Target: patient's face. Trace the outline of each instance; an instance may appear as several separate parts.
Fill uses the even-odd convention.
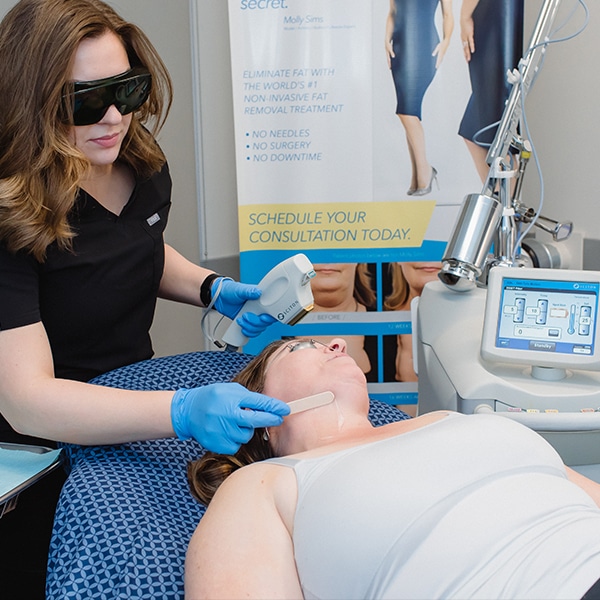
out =
[[[293,340],[286,344],[275,353],[271,359],[267,368],[265,379],[264,393],[288,402],[306,396],[328,390],[335,392],[335,388],[342,384],[346,385],[351,382],[360,387],[365,388],[366,384],[365,376],[354,360],[346,352],[346,342],[340,338],[335,338],[327,345],[317,343],[309,343],[307,339],[299,340]]]

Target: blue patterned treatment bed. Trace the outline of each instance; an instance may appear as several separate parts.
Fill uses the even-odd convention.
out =
[[[47,586],[47,600],[82,599],[182,599],[184,559],[188,542],[206,508],[193,499],[188,490],[185,472],[188,461],[198,458],[204,450],[196,442],[173,439],[161,439],[113,446],[64,446],[65,459],[69,473],[58,503],[49,554]],[[230,380],[252,357],[242,353],[207,351],[148,360],[116,370],[94,379],[92,383],[111,387],[144,390],[192,387]],[[375,425],[409,418],[406,414],[389,405],[372,400],[370,416]]]

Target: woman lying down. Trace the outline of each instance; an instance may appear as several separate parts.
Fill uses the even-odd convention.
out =
[[[444,598],[505,599],[600,598],[600,486],[566,467],[552,447],[534,431],[500,416],[437,412],[375,428],[367,419],[369,403],[364,374],[345,351],[345,341],[336,338],[328,347],[309,340],[272,343],[237,376],[238,383],[287,402],[325,391],[332,391],[334,399],[324,406],[289,415],[280,427],[260,432],[234,457],[209,455],[191,464],[188,475],[197,498],[210,505],[190,542],[186,562],[186,598],[232,599],[237,598],[425,599]]]

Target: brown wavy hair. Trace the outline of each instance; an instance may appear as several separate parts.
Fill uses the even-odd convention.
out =
[[[6,15],[0,24],[0,241],[12,252],[26,250],[43,262],[48,245],[56,242],[61,249],[69,249],[74,235],[67,218],[74,204],[80,181],[90,167],[89,162],[71,141],[72,105],[69,77],[78,45],[84,39],[98,37],[110,30],[122,40],[132,66],[144,66],[151,72],[153,82],[149,100],[135,113],[121,149],[119,160],[130,166],[138,178],[148,178],[165,164],[165,158],[155,139],[167,116],[172,102],[172,83],[166,67],[148,38],[137,26],[122,19],[110,6],[99,0],[21,0]]]
[[[249,464],[274,457],[274,453],[268,441],[264,439],[264,429],[256,429],[253,436],[247,444],[242,445],[239,451],[233,456],[207,452],[200,458],[189,463],[187,469],[188,482],[193,496],[205,505],[209,504],[218,488],[228,476],[238,469]],[[251,391],[260,392],[264,391],[265,373],[270,357],[280,348],[288,342],[287,340],[277,340],[268,345],[260,354],[254,357],[232,380],[242,385]]]

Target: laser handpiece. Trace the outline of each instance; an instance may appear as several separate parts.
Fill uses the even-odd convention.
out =
[[[313,309],[314,301],[309,281],[316,275],[313,266],[307,257],[303,254],[299,253],[283,261],[271,269],[257,285],[263,291],[259,299],[247,301],[237,315],[236,319],[248,311],[257,314],[267,313],[283,324],[294,325]],[[240,327],[234,319],[221,339],[229,346],[239,348],[249,341],[243,333]]]

